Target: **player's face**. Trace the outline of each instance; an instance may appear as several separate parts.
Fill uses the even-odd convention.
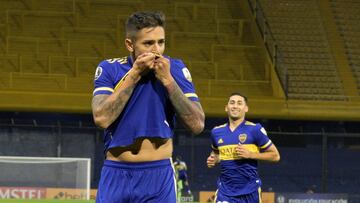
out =
[[[225,107],[225,111],[227,112],[230,119],[235,120],[240,119],[245,117],[245,113],[248,112],[248,107],[245,100],[242,96],[236,95],[234,95],[230,97],[228,103]]]
[[[128,49],[132,54],[132,55],[135,59],[140,55],[144,53],[149,52],[157,53],[161,55],[164,53],[165,47],[165,32],[163,27],[157,26],[159,27],[145,28],[139,31],[136,35],[135,39],[131,40],[132,39],[126,39],[126,44]]]

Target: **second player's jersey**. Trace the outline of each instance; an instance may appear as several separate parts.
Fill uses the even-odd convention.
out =
[[[150,137],[171,138],[173,134],[174,120],[175,112],[168,95],[167,91],[160,81],[156,79],[154,72],[150,72],[145,76],[143,76],[134,89],[132,94],[118,118],[105,130],[105,151],[113,147],[126,146],[132,144],[136,138],[143,137]],[[95,75],[95,87],[93,95],[104,94],[110,95],[120,86],[123,79],[131,68],[133,63],[131,57],[125,57],[102,61],[98,66]],[[191,79],[190,73],[181,60],[173,59],[169,58],[170,62],[170,71],[176,82],[187,97],[193,101],[198,101]]]
[[[178,173],[179,180],[180,179],[186,179],[187,175],[186,173],[187,169],[187,166],[185,162],[184,161],[180,161],[178,160],[174,162],[174,166],[176,170]]]
[[[255,124],[248,121],[244,121],[233,131],[231,131],[228,124],[215,127],[211,132],[211,137],[213,150],[219,152],[221,170],[221,174],[218,181],[218,189],[224,194],[231,196],[237,196],[251,193],[258,190],[261,185],[261,181],[257,172],[257,161],[249,159],[241,159],[237,154],[235,150],[236,147],[239,143],[252,152],[259,153],[263,150],[265,150],[272,145],[271,140],[267,137],[265,129],[259,124]]]

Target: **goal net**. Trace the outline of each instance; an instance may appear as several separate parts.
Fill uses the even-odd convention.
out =
[[[0,176],[0,188],[46,188],[43,190],[50,188],[54,189],[59,188],[63,188],[76,190],[77,192],[81,192],[80,199],[90,200],[90,158],[77,158],[31,157],[0,156],[0,167],[1,171]],[[6,198],[6,195],[0,194],[2,198]]]

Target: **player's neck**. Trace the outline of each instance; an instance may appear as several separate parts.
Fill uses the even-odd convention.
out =
[[[246,118],[242,117],[244,118],[234,119],[229,118],[229,127],[232,131],[236,129],[244,120]]]

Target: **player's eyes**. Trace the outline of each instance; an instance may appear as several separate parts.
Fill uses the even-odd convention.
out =
[[[152,42],[148,41],[150,42],[145,42],[143,43],[144,45],[149,46],[153,44],[153,42]]]

